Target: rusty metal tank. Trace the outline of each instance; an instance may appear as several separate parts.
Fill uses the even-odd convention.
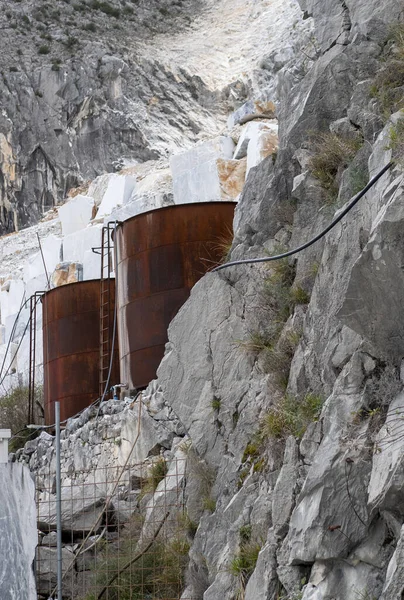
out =
[[[163,357],[169,323],[187,299],[194,284],[209,270],[219,263],[223,254],[223,239],[231,240],[235,206],[235,202],[212,202],[170,206],[140,214],[120,224],[116,232],[117,253],[118,257],[117,282],[118,321],[121,379],[131,389],[142,389],[156,377],[157,368]]]
[[[46,424],[54,424],[54,403],[59,400],[60,404],[61,421],[67,419],[88,406],[99,397],[100,359],[100,280],[89,280],[60,286],[45,293],[43,297],[44,398]],[[110,384],[118,383],[119,375],[119,360],[118,345],[116,339],[114,360]],[[115,281],[111,279],[110,326],[112,334],[113,316],[115,301]]]

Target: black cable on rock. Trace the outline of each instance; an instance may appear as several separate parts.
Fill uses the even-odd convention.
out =
[[[292,250],[274,256],[251,259],[246,259],[229,262],[219,266],[213,269],[212,272],[216,272],[228,267],[246,264],[260,263],[274,261],[288,257],[298,253],[309,247],[318,241],[323,237],[340,222],[343,218],[358,202],[375,184],[393,165],[394,163],[391,161],[373,177],[362,191],[358,193],[332,222],[322,231],[312,239],[300,246]]]

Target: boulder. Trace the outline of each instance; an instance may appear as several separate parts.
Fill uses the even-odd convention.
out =
[[[80,263],[76,263],[64,262],[57,265],[52,275],[51,282],[52,287],[59,287],[59,286],[77,282],[83,280],[83,265]]]
[[[86,486],[86,494],[83,496],[83,488],[79,485],[73,485],[66,481],[62,486],[62,529],[69,533],[77,532],[83,534],[89,531],[94,527],[97,532],[101,527],[103,518],[99,518],[105,510],[106,491],[104,486],[95,484]],[[56,525],[56,498],[54,494],[44,492],[40,498],[38,504],[38,520],[40,524],[41,530],[48,531],[54,529]]]
[[[235,125],[247,123],[247,122],[257,118],[275,119],[276,109],[274,102],[266,100],[250,100],[245,103],[236,111],[229,116],[227,124],[229,129],[232,129]]]

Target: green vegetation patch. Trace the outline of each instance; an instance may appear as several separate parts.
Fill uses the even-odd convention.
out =
[[[311,141],[311,145],[313,153],[309,162],[309,168],[313,176],[318,180],[322,187],[327,193],[328,201],[335,201],[338,195],[339,188],[337,181],[337,175],[343,170],[348,167],[363,143],[361,139],[353,139],[341,136],[331,132],[327,132],[314,135]]]
[[[313,393],[308,393],[301,399],[291,396],[286,396],[272,408],[268,412],[262,419],[261,428],[261,435],[263,439],[272,438],[284,439],[291,435],[299,439],[302,438],[309,424],[318,420],[323,404],[323,400],[321,396]]]

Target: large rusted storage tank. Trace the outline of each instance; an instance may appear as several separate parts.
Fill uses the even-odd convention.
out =
[[[61,286],[46,292],[43,297],[43,337],[44,359],[44,399],[46,424],[54,424],[54,403],[59,400],[61,420],[65,420],[88,406],[99,397],[100,359],[100,280],[91,280]],[[118,344],[116,339],[114,360],[111,378],[111,384],[119,383],[119,361]],[[113,324],[113,314],[115,303],[115,281],[110,280],[110,316],[109,320],[111,329]]]
[[[191,288],[203,275],[221,260],[223,252],[220,241],[232,233],[235,202],[211,202],[171,206],[150,211],[136,216],[119,225],[116,232],[117,251],[118,255],[117,282],[118,323],[121,375],[122,382],[128,384],[130,389],[141,389],[156,377],[156,371],[164,354],[168,325],[189,296]]]

